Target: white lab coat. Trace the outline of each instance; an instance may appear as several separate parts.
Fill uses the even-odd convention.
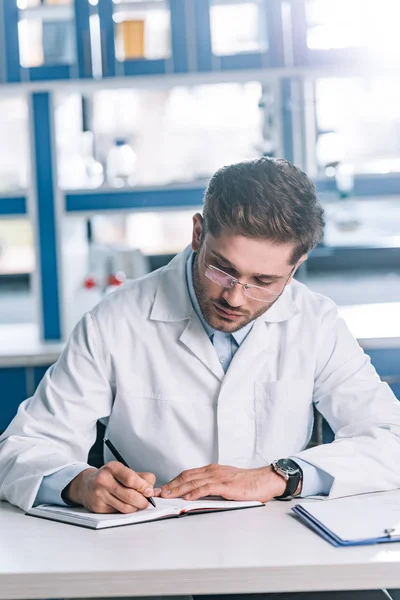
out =
[[[25,509],[33,505],[42,477],[73,463],[86,463],[88,452],[94,441],[97,419],[107,420],[107,434],[134,470],[155,472],[158,484],[165,483],[181,471],[215,462],[246,468],[263,466],[280,457],[297,456],[326,471],[334,478],[331,497],[400,487],[400,405],[387,385],[381,382],[370,362],[348,330],[333,302],[293,280],[276,303],[256,321],[253,328],[236,353],[225,376],[213,346],[192,307],[186,286],[185,265],[188,248],[164,268],[131,283],[107,297],[78,324],[58,362],[50,368],[33,396],[20,405],[17,415],[0,440],[0,497]],[[334,443],[307,449],[313,422],[313,402],[337,434]],[[105,460],[113,459],[106,451]]]

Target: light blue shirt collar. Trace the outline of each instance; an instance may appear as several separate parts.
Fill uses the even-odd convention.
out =
[[[187,260],[186,267],[186,274],[188,290],[191,302],[195,311],[201,322],[206,332],[209,337],[213,336],[217,330],[211,327],[205,320],[201,311],[196,295],[193,282],[192,269],[194,258],[194,252],[191,252]],[[226,334],[227,336],[232,335],[239,347],[252,328],[254,323],[254,320],[232,334]]]

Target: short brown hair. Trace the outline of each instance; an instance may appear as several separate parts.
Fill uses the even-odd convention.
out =
[[[323,238],[324,219],[322,206],[318,200],[314,183],[306,174],[287,160],[263,157],[254,160],[237,163],[219,169],[210,180],[205,193],[203,215],[204,223],[203,232],[216,236],[224,229],[230,230],[234,233],[248,237],[264,238],[279,243],[295,243],[295,248],[292,258],[292,264],[296,263],[302,255],[311,251]]]

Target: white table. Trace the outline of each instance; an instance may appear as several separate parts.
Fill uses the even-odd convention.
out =
[[[290,514],[291,502],[271,502],[265,507],[219,514],[200,515],[151,523],[97,531],[25,516],[22,512],[6,503],[0,503],[0,599],[27,598],[55,598],[224,593],[279,592],[288,591],[400,588],[400,543],[356,548],[335,548],[305,527]]]

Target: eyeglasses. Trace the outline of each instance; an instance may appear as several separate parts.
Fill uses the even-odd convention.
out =
[[[279,291],[275,291],[262,287],[250,284],[245,284],[241,282],[236,278],[232,276],[215,266],[207,263],[204,256],[205,273],[206,277],[215,283],[226,289],[233,289],[237,284],[242,286],[244,295],[255,300],[266,303],[271,303],[278,297],[279,297],[287,283],[288,280],[295,269],[295,267],[291,270],[286,279],[284,284]]]

